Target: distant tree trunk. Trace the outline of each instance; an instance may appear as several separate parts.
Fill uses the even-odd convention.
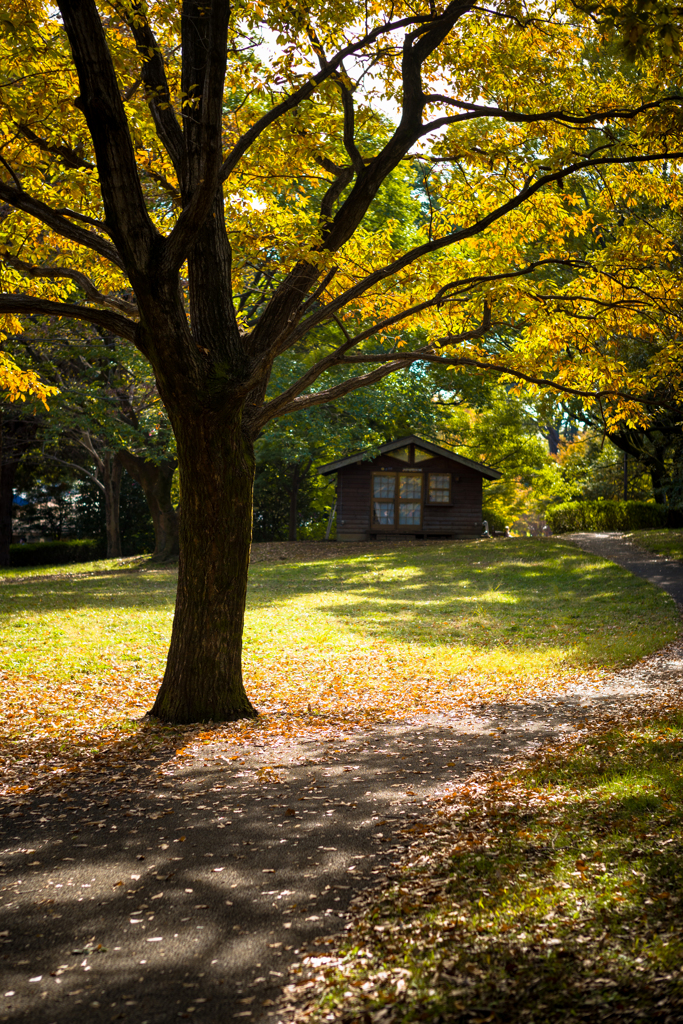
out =
[[[10,547],[12,540],[12,527],[13,491],[14,481],[19,463],[16,459],[3,460],[0,466],[0,566],[10,566]]]
[[[173,505],[171,496],[173,477],[177,462],[173,460],[166,460],[156,463],[123,450],[117,454],[117,458],[123,467],[137,482],[143,490],[153,522],[155,537],[155,548],[151,559],[157,561],[162,561],[179,556],[179,515]]]
[[[81,443],[91,455],[95,463],[96,469],[96,475],[87,473],[88,478],[92,480],[104,495],[105,505],[106,552],[106,558],[121,557],[122,553],[120,530],[120,493],[123,468],[117,454],[103,453],[97,450],[90,434],[86,431],[81,438]]]
[[[297,511],[298,495],[300,475],[301,468],[299,464],[295,464],[293,471],[290,495],[289,522],[289,530],[288,541],[296,541],[297,537]]]
[[[122,549],[120,529],[120,496],[123,467],[115,455],[107,454],[102,457],[103,468],[102,473],[102,482],[104,487],[107,552],[107,558],[122,557]]]
[[[551,424],[547,424],[547,434],[549,454],[557,455],[559,451],[560,432]]]
[[[305,478],[311,466],[310,458],[304,465],[297,464],[294,466],[290,494],[289,525],[289,541],[297,541],[298,517],[298,497],[301,484]]]

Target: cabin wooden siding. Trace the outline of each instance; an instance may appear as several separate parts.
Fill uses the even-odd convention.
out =
[[[482,529],[482,475],[476,471],[446,458],[437,456],[409,466],[403,461],[386,454],[337,470],[337,538],[341,541],[359,541],[372,537],[393,536],[404,534],[422,536],[475,536],[480,534]],[[371,523],[373,473],[382,471],[403,472],[407,470],[418,471],[424,477],[422,526],[400,527],[379,527]],[[451,503],[447,505],[429,504],[427,500],[427,473],[443,473],[451,476]]]

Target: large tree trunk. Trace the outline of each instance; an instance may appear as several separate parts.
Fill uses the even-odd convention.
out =
[[[103,468],[102,473],[102,482],[104,487],[105,503],[107,558],[121,557],[122,551],[120,528],[120,493],[123,468],[115,456],[107,454],[102,457]]]
[[[18,460],[2,460],[0,467],[0,566],[10,566],[10,547],[12,539],[13,485],[19,463]]]
[[[208,413],[198,417],[192,410],[172,416],[178,447],[182,503],[178,588],[170,649],[164,679],[151,713],[161,719],[178,723],[232,720],[256,715],[244,689],[241,663],[243,626],[251,541],[254,465],[253,442],[244,434],[239,423],[225,423],[225,417]]]
[[[155,548],[151,559],[157,561],[163,561],[179,556],[179,516],[173,505],[171,496],[173,477],[177,463],[174,459],[155,463],[122,449],[116,456],[124,468],[142,487],[153,521],[155,537]]]

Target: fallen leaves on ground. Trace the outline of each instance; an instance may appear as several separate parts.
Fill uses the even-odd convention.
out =
[[[673,693],[595,725],[578,740],[546,749],[535,761],[476,776],[433,805],[432,814],[406,831],[410,854],[396,864],[383,892],[368,892],[358,901],[345,940],[327,940],[326,955],[307,957],[297,968],[285,992],[290,1005],[283,1017],[297,1022],[434,1022],[506,1024],[521,1021],[531,1024],[648,1020],[674,1023],[683,1018],[683,696]]]
[[[0,645],[5,671],[0,680],[0,762],[5,792],[21,792],[64,772],[128,758],[183,756],[216,742],[232,745],[232,757],[268,742],[276,757],[278,742],[311,734],[335,739],[346,730],[429,713],[456,714],[473,705],[544,699],[578,683],[589,690],[599,685],[607,669],[654,650],[676,633],[678,621],[672,600],[614,565],[591,557],[562,542],[512,541],[355,546],[350,550],[311,544],[262,546],[251,574],[245,649],[245,686],[261,717],[224,726],[169,729],[143,718],[158,690],[172,618],[176,576],[173,570],[147,566],[134,573],[103,572],[98,563],[92,573],[66,578],[55,572],[36,579],[18,578],[0,591]]]

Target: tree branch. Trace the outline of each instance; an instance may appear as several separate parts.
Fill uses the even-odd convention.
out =
[[[225,181],[236,167],[242,157],[250,147],[270,125],[311,96],[318,86],[335,74],[344,60],[370,44],[381,36],[406,27],[433,21],[431,16],[405,18],[378,26],[357,41],[346,46],[321,67],[320,71],[255,122],[249,130],[242,135],[226,158],[221,168],[220,177],[221,182]]]
[[[138,316],[138,305],[119,298],[102,294],[85,274],[73,269],[64,267],[33,266],[9,254],[5,254],[3,258],[6,263],[30,278],[40,278],[57,279],[64,278],[73,280],[90,300],[117,310],[128,315]]]
[[[657,109],[670,102],[680,103],[682,95],[672,95],[659,100],[648,102],[634,108],[609,108],[586,115],[572,115],[560,110],[545,111],[537,114],[508,111],[498,107],[488,107],[438,94],[423,95],[424,105],[440,103],[458,108],[466,112],[463,120],[482,117],[501,119],[507,122],[516,124],[552,122],[578,127],[613,118],[631,119],[650,110]],[[437,119],[424,125],[424,132],[428,133],[445,124],[458,122],[459,117]]]
[[[81,158],[73,148],[63,144],[53,146],[39,136],[27,125],[20,123],[16,127],[24,137],[42,151],[58,157],[66,167],[79,169],[94,170],[96,165]],[[157,183],[177,202],[181,200],[181,192],[164,175],[147,167],[138,165],[139,172]],[[106,230],[105,225],[97,221],[74,212],[69,211],[70,216],[79,217],[85,221]],[[125,100],[128,95],[124,95]]]
[[[341,309],[349,302],[361,296],[373,286],[393,276],[422,257],[448,247],[460,241],[476,236],[517,208],[533,195],[549,184],[563,180],[573,174],[596,166],[633,164],[655,161],[667,158],[683,158],[683,151],[664,151],[659,153],[621,157],[603,157],[579,161],[559,171],[543,175],[534,182],[524,186],[515,196],[469,226],[432,240],[410,250],[393,262],[375,271],[338,296],[306,321],[301,323],[296,330],[288,329],[288,344],[293,344],[304,330],[309,330]],[[297,268],[294,268],[289,277],[294,277]],[[288,283],[283,281],[283,288]]]
[[[261,429],[270,419],[338,399],[355,390],[374,384],[388,375],[408,366],[413,360],[402,357],[375,370],[347,380],[328,389],[296,398],[285,405],[274,408],[275,402],[265,403],[255,421],[257,428]]]
[[[171,104],[171,97],[163,57],[158,43],[149,23],[146,12],[146,6],[135,0],[129,4],[114,3],[115,8],[129,27],[142,60],[141,77],[145,87],[146,98],[155,126],[159,138],[170,158],[179,180],[182,181],[184,146],[182,130]]]
[[[199,5],[184,5],[183,19],[184,60],[184,78],[189,71],[193,58],[197,58],[201,46],[202,62],[198,69],[192,67],[192,72],[199,71],[199,80],[195,83],[201,87],[199,107],[199,125],[195,119],[195,112],[189,108],[185,120],[184,146],[188,157],[183,183],[183,192],[186,204],[165,243],[162,256],[164,267],[170,271],[176,271],[182,264],[212,210],[220,184],[222,156],[222,134],[223,96],[227,57],[227,41],[230,17],[230,3],[218,2],[210,5],[208,18]],[[190,42],[189,33],[196,35],[199,31],[199,24],[192,24],[191,12],[196,14],[196,23],[201,23],[203,14],[208,22],[208,37]],[[184,90],[189,94],[194,81],[185,81]]]
[[[94,0],[59,0],[59,5],[79,79],[81,94],[75,104],[84,113],[95,152],[106,221],[118,249],[128,267],[144,272],[149,265],[155,243],[160,237],[147,211],[129,128],[114,66],[98,11]]]
[[[0,294],[0,314],[5,313],[16,315],[37,315],[63,317],[71,319],[77,319],[92,323],[119,336],[135,342],[137,326],[135,322],[114,312],[66,303],[60,303],[28,295],[14,295]]]
[[[344,123],[343,138],[344,146],[350,158],[354,170],[358,175],[364,172],[365,164],[362,156],[356,145],[355,138],[355,117],[353,95],[340,76],[338,82],[341,94],[344,117]]]
[[[62,459],[56,456],[47,453],[43,450],[42,456],[50,461],[54,461],[59,464],[73,469],[84,476],[97,486],[104,494],[105,491],[104,484],[100,481],[98,477],[81,466]]]
[[[14,208],[29,214],[52,229],[59,235],[96,252],[123,270],[124,266],[120,254],[112,243],[94,232],[85,229],[71,223],[63,213],[34,198],[22,189],[15,188],[0,182],[0,199]],[[69,211],[67,216],[80,216]]]
[[[427,309],[457,300],[459,296],[466,294],[476,286],[530,275],[540,267],[551,266],[576,267],[580,261],[557,259],[547,259],[536,261],[518,270],[489,275],[479,275],[454,281],[442,286],[432,297],[406,308],[395,314],[377,322],[353,337],[353,345],[358,344],[382,330],[389,328]],[[293,344],[314,327],[328,319],[336,319],[334,313],[327,315],[330,304],[308,319],[300,323],[291,340]]]

